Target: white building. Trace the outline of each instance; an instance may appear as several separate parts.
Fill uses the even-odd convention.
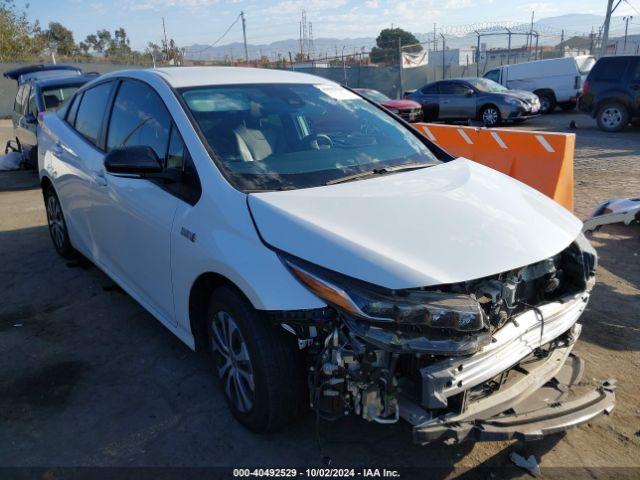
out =
[[[444,49],[444,59],[442,50],[433,50],[429,52],[429,58],[428,63],[440,66],[444,63],[447,67],[452,66],[461,66],[475,64],[475,48],[457,48],[455,49]]]

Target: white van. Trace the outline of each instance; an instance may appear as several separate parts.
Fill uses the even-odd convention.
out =
[[[535,61],[498,67],[487,72],[484,76],[511,89],[524,90],[535,93],[540,98],[541,108],[540,113],[551,113],[558,104],[563,110],[570,110],[575,108],[582,84],[595,62],[595,58],[591,56],[576,56]]]

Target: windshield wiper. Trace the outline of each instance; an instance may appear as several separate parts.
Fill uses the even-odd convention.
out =
[[[391,167],[384,167],[379,169],[375,169],[351,175],[330,180],[325,183],[325,186],[349,182],[371,176],[385,175],[386,174],[420,169],[432,166],[431,164],[419,163],[414,163],[412,164],[407,164]]]

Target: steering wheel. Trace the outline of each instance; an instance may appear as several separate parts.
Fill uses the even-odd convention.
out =
[[[310,148],[318,150],[325,149],[329,149],[333,148],[334,144],[332,140],[328,135],[324,134],[317,134],[308,136],[313,138],[309,141]]]

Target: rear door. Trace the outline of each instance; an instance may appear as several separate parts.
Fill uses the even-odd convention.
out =
[[[472,88],[461,82],[444,81],[440,83],[440,110],[439,119],[467,119],[476,117],[476,97]]]
[[[21,85],[16,98],[16,103],[14,107],[14,129],[16,137],[20,143],[25,148],[29,148],[35,144],[34,140],[34,136],[29,130],[25,117],[27,113],[30,95],[31,93],[32,87],[30,83],[26,83]]]
[[[176,193],[177,181],[169,183],[161,179],[156,180],[113,175],[106,172],[102,163],[93,174],[101,181],[94,183],[95,197],[99,199],[100,207],[90,216],[90,227],[95,233],[101,260],[108,270],[137,293],[151,310],[159,317],[175,323],[171,277],[171,233],[178,200]],[[182,139],[173,125],[172,119],[160,96],[147,84],[138,80],[124,79],[119,86],[114,101],[106,134],[106,151],[129,146],[150,146],[164,162],[166,172],[170,175],[183,167]]]
[[[635,61],[635,65],[631,65],[629,68],[629,89],[632,99],[632,116],[636,117],[640,115],[640,57],[636,57],[633,61]]]
[[[57,136],[55,143],[46,153],[56,158],[56,162],[59,166],[55,168],[58,176],[55,185],[60,197],[69,227],[72,243],[84,254],[94,261],[99,262],[100,256],[97,233],[93,229],[90,220],[95,211],[100,211],[104,206],[105,199],[95,194],[95,184],[99,181],[94,172],[102,165],[104,153],[102,146],[103,123],[114,84],[112,80],[95,85],[76,96],[74,102],[68,110],[65,118],[68,128]]]

